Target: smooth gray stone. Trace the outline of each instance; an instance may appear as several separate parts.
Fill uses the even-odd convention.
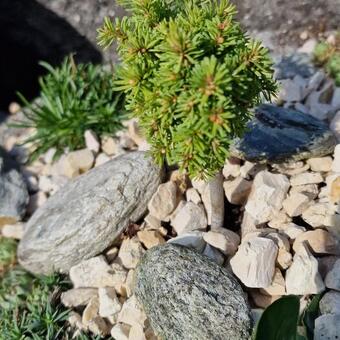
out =
[[[272,105],[265,104],[257,108],[255,113],[255,117],[248,123],[246,132],[241,139],[237,139],[231,147],[231,155],[253,162],[258,162],[279,163],[289,161],[295,161],[315,157],[321,157],[333,153],[335,146],[337,142],[335,137],[328,127],[327,124],[307,114],[302,113],[298,111]]]
[[[250,310],[244,293],[235,277],[225,268],[221,267],[208,258],[184,246],[168,243],[148,250],[140,262],[136,270],[135,293],[137,298],[142,304],[152,327],[159,339],[174,340],[203,340],[212,339],[216,340],[235,339],[241,340],[249,338],[252,324]]]
[[[156,190],[161,180],[161,170],[144,152],[133,152],[116,158],[92,170],[68,183],[55,194],[41,207],[34,214],[27,224],[25,234],[19,245],[18,252],[19,262],[29,271],[39,274],[46,274],[56,271],[67,272],[70,268],[85,259],[91,258],[106,249],[128,225],[139,220],[147,210],[147,204]]]
[[[24,180],[20,173],[16,169],[12,168],[6,166],[4,159],[0,157],[0,226],[1,226],[7,223],[11,223],[15,222],[19,220],[24,216],[29,199],[27,188]]]

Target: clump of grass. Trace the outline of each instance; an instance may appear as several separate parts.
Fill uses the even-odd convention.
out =
[[[33,145],[33,151],[30,156],[32,161],[50,148],[55,147],[59,156],[67,148],[74,150],[85,147],[84,132],[90,129],[99,135],[116,133],[122,126],[121,122],[125,116],[124,103],[124,97],[121,93],[112,91],[113,83],[112,72],[105,71],[102,66],[90,64],[76,64],[72,57],[67,57],[61,66],[55,68],[45,62],[40,63],[47,71],[46,75],[40,78],[40,98],[32,103],[28,102],[23,96],[18,94],[25,106],[24,113],[25,119],[14,126],[18,127],[35,128],[35,134],[25,141]]]
[[[334,79],[337,86],[340,86],[340,32],[338,32],[335,37],[335,41],[332,43],[325,41],[318,43],[314,51],[314,60],[317,65],[324,67],[327,73]]]
[[[0,236],[0,279],[2,274],[3,273],[16,262],[16,251],[17,243],[14,239],[4,238]]]

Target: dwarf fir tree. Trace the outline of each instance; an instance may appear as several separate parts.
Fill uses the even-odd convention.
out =
[[[262,94],[268,101],[277,88],[272,76],[272,64],[265,48],[245,35],[238,23],[234,21],[235,8],[226,0],[119,0],[132,16],[114,20],[106,19],[102,28],[98,29],[98,39],[101,46],[106,47],[117,41],[122,64],[117,71],[116,90],[124,90],[127,94],[127,107],[138,119],[152,148],[152,154],[159,163],[177,164],[192,177],[207,178],[217,172],[225,161],[231,141],[244,132],[246,123],[251,117],[250,109],[260,102]]]

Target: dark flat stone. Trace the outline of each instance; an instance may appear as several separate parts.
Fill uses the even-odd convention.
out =
[[[248,130],[241,139],[237,139],[231,147],[231,154],[239,158],[253,162],[258,162],[279,163],[289,161],[295,161],[315,157],[321,157],[332,153],[336,144],[336,138],[325,123],[311,116],[298,111],[275,106],[273,105],[265,104],[256,109],[255,116],[248,124]]]

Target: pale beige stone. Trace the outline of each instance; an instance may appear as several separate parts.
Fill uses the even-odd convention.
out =
[[[331,208],[329,204],[325,203],[315,203],[307,208],[303,213],[302,216],[303,220],[313,227],[315,228],[324,226],[326,220],[327,214],[328,216],[331,212]]]
[[[310,166],[311,170],[317,172],[327,172],[331,171],[333,159],[329,156],[326,157],[312,158],[307,160],[307,162]]]
[[[256,220],[246,211],[244,211],[244,212],[241,224],[241,235],[243,239],[248,233],[252,233],[257,230],[256,224]]]
[[[90,320],[87,326],[89,331],[94,334],[94,335],[103,337],[109,334],[110,332],[110,327],[104,319],[99,316],[97,316]]]
[[[299,235],[303,234],[306,230],[306,228],[301,226],[299,226],[294,223],[290,223],[282,225],[282,227],[281,231],[286,235],[292,240],[296,239]]]
[[[290,162],[277,164],[273,164],[272,167],[277,171],[282,174],[288,175],[291,176],[300,174],[305,172],[310,169],[310,165],[306,164],[302,161],[297,161],[295,162]]]
[[[171,224],[175,230],[178,235],[190,232],[190,231],[199,230],[204,231],[207,227],[207,220],[204,209],[202,205],[197,205],[191,202],[186,202],[183,206],[176,214],[174,218],[171,218]]]
[[[157,230],[161,228],[162,227],[161,222],[158,218],[155,217],[150,214],[149,214],[145,217],[144,221],[146,222],[148,229],[155,230]]]
[[[267,169],[267,165],[258,163],[254,163],[247,161],[241,166],[240,171],[240,176],[246,179],[251,179],[255,177],[259,172]]]
[[[102,138],[101,143],[101,147],[104,153],[108,156],[112,156],[118,154],[120,150],[117,142],[114,138],[106,136]]]
[[[98,290],[94,288],[73,288],[61,294],[61,300],[62,304],[66,307],[75,307],[84,306],[88,304],[90,300],[94,297],[97,297],[98,293]]]
[[[308,207],[311,201],[309,197],[301,193],[293,193],[288,196],[283,202],[283,207],[284,209],[290,217],[295,217],[301,215]]]
[[[240,205],[244,204],[246,201],[248,197],[251,190],[252,185],[252,181],[245,180],[245,179],[241,177],[237,177],[237,178],[231,181],[228,181],[224,182],[223,186],[225,194],[228,200],[231,204]]]
[[[290,267],[291,263],[292,265],[293,258],[292,254],[288,251],[284,249],[279,249],[277,258],[276,263],[280,269],[285,270]]]
[[[24,231],[24,227],[23,223],[19,222],[18,223],[12,224],[4,224],[6,225],[2,226],[1,231],[2,236],[6,238],[11,238],[19,240],[23,237]]]
[[[234,232],[225,228],[218,228],[203,234],[203,239],[209,244],[214,247],[218,249],[224,254],[230,256],[235,254],[237,250],[240,243],[240,237]]]
[[[86,130],[84,134],[84,136],[86,148],[92,151],[96,154],[99,152],[100,148],[100,144],[97,136],[94,131],[90,130]]]
[[[321,183],[323,182],[323,178],[321,174],[320,173],[312,172],[305,172],[293,176],[290,178],[290,182],[292,186],[304,185],[311,184],[316,184]]]
[[[330,187],[330,198],[331,202],[335,203],[339,203],[340,201],[340,176],[338,176],[335,180],[331,182]]]
[[[149,249],[155,246],[165,243],[165,241],[162,235],[156,230],[142,230],[137,233],[138,238],[143,245],[148,249]]]
[[[301,234],[295,239],[293,246],[293,250],[297,253],[304,252],[304,244],[308,245],[313,253],[321,255],[323,254],[336,255],[340,255],[340,246],[339,242],[332,234],[325,230],[321,229],[315,229],[317,230],[308,231]]]
[[[94,163],[94,155],[90,150],[86,149],[74,151],[66,155],[62,162],[62,175],[63,175],[69,178],[73,178],[91,169]]]
[[[242,242],[236,254],[231,258],[230,263],[233,272],[247,287],[262,288],[268,287],[272,282],[275,269],[275,263],[278,251],[278,247],[273,240],[260,237],[255,237],[246,242]]]
[[[274,302],[280,298],[282,297],[280,295],[272,296],[266,294],[262,294],[256,289],[257,290],[254,289],[249,292],[249,293],[254,302],[254,303],[257,307],[264,308],[264,309],[271,305]]]
[[[102,317],[108,318],[110,320],[116,320],[117,317],[122,307],[120,302],[116,294],[116,292],[114,288],[108,287],[98,288],[99,306],[99,315]]]
[[[287,294],[301,295],[312,294],[317,294],[322,292],[325,288],[322,278],[318,271],[318,261],[313,257],[305,245],[300,252],[294,255],[293,262],[291,266],[287,270],[285,279],[286,281],[286,290]]]
[[[271,285],[265,288],[263,288],[260,290],[263,294],[270,295],[285,295],[285,281],[280,269],[276,268],[275,267],[275,271]]]
[[[105,256],[107,261],[109,264],[113,263],[113,262],[117,257],[119,250],[117,247],[114,247],[110,249],[105,252]]]
[[[268,223],[268,226],[275,229],[282,229],[282,225],[284,225],[289,223],[293,220],[287,214],[284,210],[280,210]]]
[[[118,320],[116,321],[121,322],[127,324],[131,326],[138,324],[144,327],[146,319],[147,319],[145,313],[135,297],[135,295],[132,295],[123,305],[122,309],[119,314],[118,316]]]
[[[132,119],[130,120],[129,120],[127,125],[128,127],[128,132],[129,136],[133,141],[136,145],[140,146],[141,145],[145,142],[145,138],[138,124],[138,120],[136,119]]]
[[[146,340],[146,339],[145,335],[143,331],[143,327],[142,326],[138,324],[134,324],[131,328],[129,334],[129,340]]]
[[[74,311],[70,311],[70,313],[68,319],[69,320],[67,320],[71,327],[81,331],[85,331],[86,329],[86,328],[82,323],[82,319],[81,315]]]
[[[87,305],[84,310],[82,316],[82,321],[83,325],[87,327],[88,326],[90,321],[94,319],[95,317],[99,316],[99,300],[98,296],[93,296],[95,297],[92,297]]]
[[[180,193],[184,194],[186,191],[190,186],[190,180],[188,176],[185,172],[181,172],[180,170],[175,170],[170,173],[170,181],[171,181],[175,182],[180,192]]]
[[[278,247],[279,248],[278,255],[276,260],[276,264],[282,269],[286,269],[291,265],[292,261],[292,256],[290,252],[290,243],[288,239],[284,234],[280,234],[275,232],[271,232],[264,236],[265,237],[270,239],[274,241]]]
[[[96,257],[86,260],[75,266],[71,267],[69,274],[72,282],[75,288],[86,287],[100,288],[101,287],[114,287],[121,280],[123,275],[122,271],[117,272],[117,276],[113,267],[107,264],[105,260],[104,256],[101,255]],[[126,276],[126,272],[124,272]]]
[[[208,225],[210,225],[212,229],[222,227],[224,223],[224,200],[223,181],[223,177],[221,173],[218,173],[215,177],[209,180],[206,184],[203,191],[201,196],[202,200],[207,216]]]
[[[305,185],[300,185],[291,187],[290,192],[291,195],[298,193],[304,194],[306,196],[310,198],[310,200],[314,200],[317,196],[318,197],[319,192],[318,185],[316,184],[309,184]]]
[[[99,153],[101,154],[98,154],[95,160],[95,165],[93,166],[97,167],[106,163],[112,159],[104,153]]]
[[[186,192],[186,197],[187,201],[190,201],[196,204],[202,203],[201,198],[198,192],[195,188],[189,188]]]
[[[123,287],[125,290],[126,295],[128,298],[132,296],[134,289],[134,277],[135,271],[133,270],[129,270],[128,275],[127,274],[126,280]]]
[[[128,269],[135,269],[140,259],[144,253],[145,252],[142,246],[137,237],[134,237],[130,239],[128,238],[123,240],[118,255],[118,257],[121,261],[124,267]]]
[[[340,173],[340,144],[337,144],[334,151],[334,159],[332,165],[332,171],[336,173]]]
[[[111,335],[114,340],[129,340],[129,333],[131,326],[125,324],[119,323],[117,323],[111,330]]]
[[[253,184],[252,190],[249,196],[245,209],[255,220],[257,224],[265,223],[273,219],[277,213],[281,210],[283,201],[285,198],[289,188],[289,182],[286,176],[279,174],[273,174],[267,171],[262,171],[256,175]]]
[[[178,191],[176,183],[172,181],[164,183],[159,186],[156,192],[152,197],[148,205],[148,208],[151,215],[161,220],[166,220],[168,216],[172,213],[177,206],[179,201],[178,198]]]
[[[240,173],[241,164],[240,166],[240,160],[236,158],[231,158],[226,160],[222,171],[223,175],[226,179],[239,177]]]

